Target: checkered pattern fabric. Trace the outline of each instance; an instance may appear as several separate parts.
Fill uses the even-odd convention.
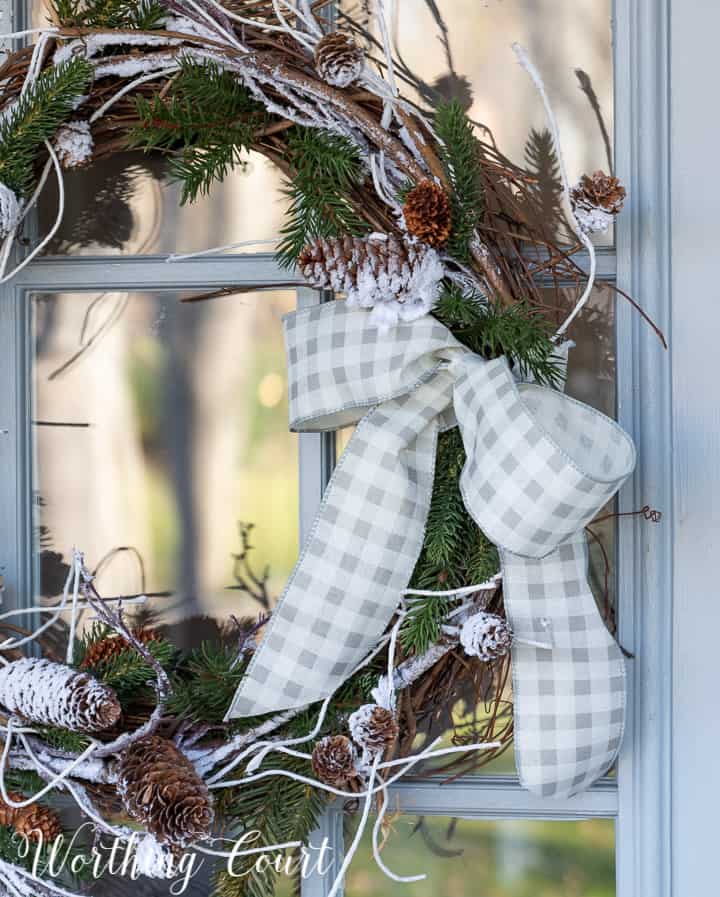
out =
[[[481,360],[459,344],[443,325],[429,317],[384,332],[369,324],[368,313],[335,302],[290,314],[285,320],[292,430],[320,431],[357,423],[355,432],[337,466],[302,553],[226,717],[253,716],[310,703],[333,693],[380,639],[411,576],[421,548],[432,488],[437,433],[458,422],[469,458],[460,481],[465,503],[476,521],[500,548],[510,582],[521,582],[525,571],[532,612],[517,598],[509,615],[513,628],[529,626],[547,610],[554,631],[576,633],[570,599],[577,594],[591,596],[584,573],[568,555],[583,527],[633,470],[635,455],[631,440],[613,421],[557,392],[529,384],[516,384],[505,360]],[[589,647],[578,640],[578,657],[566,651],[553,660],[551,679],[590,682],[595,703],[569,718],[562,688],[538,696],[535,712],[525,700],[517,719],[516,748],[527,786],[545,793],[568,793],[568,782],[588,783],[603,763],[593,746],[588,761],[584,728],[589,721],[593,738],[614,745],[614,713],[600,714],[600,684],[617,679],[612,651],[582,660]],[[545,764],[534,733],[554,719],[562,747],[553,747],[559,760]],[[586,632],[598,641],[599,614],[582,604]],[[570,771],[566,751],[571,731],[576,731],[576,766]],[[534,596],[547,593],[551,607],[544,609]]]
[[[522,785],[541,796],[563,798],[584,790],[611,767],[619,750],[624,729],[626,690],[624,657],[604,625],[587,582],[587,546],[584,533],[579,532],[541,560],[502,552],[504,602],[516,636],[512,656],[516,764]],[[523,639],[553,644],[551,650],[524,644]]]

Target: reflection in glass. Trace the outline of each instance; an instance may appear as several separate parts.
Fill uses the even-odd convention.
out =
[[[574,181],[583,173],[612,169],[613,113],[613,76],[611,30],[612,0],[404,0],[393,5],[395,17],[390,24],[395,50],[402,63],[398,74],[402,91],[424,106],[435,106],[440,99],[458,99],[473,120],[489,128],[500,151],[513,162],[527,167],[538,176],[550,203],[554,204],[559,171],[549,143],[543,105],[525,72],[517,64],[510,45],[516,40],[525,46],[543,76],[558,119],[569,176]],[[367,23],[363,0],[340,0],[340,10]],[[599,240],[609,242],[609,234]]]
[[[426,880],[401,886],[409,897],[510,897],[615,897],[614,849],[614,826],[611,820],[594,819],[574,822],[457,820],[444,817],[426,817],[415,819],[402,816],[394,820],[382,857],[392,871],[402,875],[429,874]],[[373,862],[370,838],[366,835],[347,876],[345,894],[349,897],[385,897],[391,891],[387,880]]]
[[[185,304],[174,293],[39,294],[33,297],[34,471],[37,541],[46,561],[52,551],[67,555],[73,544],[83,549],[92,568],[118,546],[132,546],[102,565],[98,585],[106,595],[169,590],[178,615],[205,614],[226,618],[231,614],[257,614],[261,608],[241,591],[227,591],[234,583],[232,554],[241,548],[238,521],[253,522],[251,559],[259,575],[269,566],[268,596],[272,604],[297,557],[297,438],[287,430],[286,376],[280,317],[296,303],[293,292],[270,292]],[[45,570],[39,582],[52,581]]]
[[[193,252],[244,241],[273,241],[279,233],[285,210],[280,171],[258,153],[249,153],[247,168],[232,171],[223,183],[214,184],[209,194],[190,204],[180,206],[181,187],[167,180],[165,160],[157,153],[127,152],[95,163],[87,169],[65,172],[66,206],[62,225],[46,250],[50,255],[149,254]],[[54,222],[57,211],[57,189],[51,181],[40,196],[39,213],[41,233],[47,232]],[[255,251],[272,251],[272,243],[255,247]]]

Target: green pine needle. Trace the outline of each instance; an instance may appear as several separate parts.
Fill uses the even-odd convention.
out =
[[[247,666],[246,662],[237,663],[237,649],[226,645],[204,642],[201,647],[190,654],[178,670],[173,686],[173,692],[168,705],[169,711],[175,715],[213,724],[221,723],[224,717],[243,676]]]
[[[207,194],[215,181],[221,182],[233,168],[243,168],[248,164],[245,155],[253,145],[256,131],[268,120],[265,110],[236,78],[213,63],[198,63],[186,59],[168,97],[136,98],[136,109],[141,122],[129,135],[129,145],[151,151],[161,150],[170,156],[170,177],[182,184],[181,204],[195,201],[199,195]]]
[[[457,339],[477,354],[488,359],[505,356],[512,366],[517,366],[521,375],[524,379],[530,375],[539,384],[556,388],[562,384],[563,368],[552,339],[552,329],[541,313],[524,303],[506,307],[486,302],[478,296],[463,294],[456,285],[449,285],[442,293],[434,310],[435,316],[449,327]]]
[[[497,572],[499,565],[498,551],[477,526],[465,507],[459,487],[459,478],[466,459],[460,431],[456,428],[440,435],[437,450],[436,473],[423,548],[411,580],[412,588],[443,590],[485,581]],[[431,597],[413,601],[400,632],[401,643],[405,650],[422,654],[440,637],[440,628],[451,606],[450,599]]]
[[[260,833],[258,845],[298,841],[305,844],[316,827],[326,802],[323,792],[280,776],[272,776],[225,793],[221,798],[223,812],[230,818],[235,818],[244,831],[256,831]],[[214,897],[271,897],[275,892],[278,876],[277,870],[269,863],[258,868],[249,858],[241,869],[249,874],[233,878],[225,870],[219,873],[215,882]],[[310,772],[308,761],[273,754],[271,766],[306,775]]]
[[[53,0],[52,6],[57,19],[63,27],[91,27],[95,28],[151,30],[160,27],[163,19],[167,14],[167,10],[162,4],[153,0],[93,0]]]
[[[45,70],[23,96],[19,98],[6,116],[0,123],[0,182],[15,191],[18,196],[28,196],[35,182],[35,164],[38,153],[45,141],[51,139],[61,124],[72,114],[77,98],[85,93],[90,82],[92,74],[91,66],[83,59],[75,58],[60,65]]]
[[[289,136],[287,160],[293,173],[292,179],[287,181],[284,190],[290,202],[286,222],[281,231],[282,238],[276,253],[279,263],[288,268],[293,267],[303,247],[314,239],[365,234],[370,228],[357,212],[349,197],[361,181],[361,162],[357,148],[344,137],[312,129],[295,128]]]
[[[472,124],[456,99],[438,106],[435,117],[435,129],[441,141],[440,156],[452,188],[451,195],[452,230],[447,247],[449,253],[459,261],[470,261],[469,245],[482,211],[483,201],[483,192],[480,174],[481,168],[477,142]]]

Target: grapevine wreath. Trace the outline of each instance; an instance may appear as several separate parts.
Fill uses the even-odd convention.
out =
[[[277,865],[260,862],[239,878],[226,868],[231,845],[252,831],[258,835],[238,856],[283,852],[298,861],[327,801],[343,801],[361,815],[358,831],[328,893],[336,894],[372,809],[377,813],[371,837],[376,861],[391,879],[379,849],[390,784],[434,756],[445,773],[468,772],[514,745],[521,784],[545,796],[566,796],[587,787],[610,767],[619,749],[624,721],[624,662],[588,587],[586,527],[633,472],[633,442],[614,422],[563,394],[568,329],[590,295],[595,268],[592,234],[608,228],[626,196],[615,177],[598,172],[568,185],[554,119],[539,74],[520,47],[514,48],[545,102],[561,179],[562,221],[547,220],[537,179],[509,162],[456,101],[421,107],[400,94],[413,77],[392,54],[380,0],[369,28],[344,16],[330,17],[325,0],[54,0],[54,23],[20,35],[36,42],[7,54],[0,68],[0,276],[5,282],[49,244],[63,217],[63,172],[129,149],[162,152],[190,202],[257,150],[283,170],[291,202],[277,257],[316,287],[345,297],[288,316],[285,322],[292,428],[319,431],[357,423],[285,592],[269,618],[225,626],[222,639],[188,654],[175,649],[162,623],[99,593],[81,552],[53,561],[57,602],[36,608],[43,625],[26,633],[2,616],[0,695],[3,746],[0,785],[0,895],[68,895],[80,887],[34,861],[28,842],[50,857],[64,822],[46,800],[57,790],[70,797],[102,838],[131,844],[137,874],[172,880],[187,850],[218,863],[214,892],[221,897],[273,894]],[[58,181],[59,213],[51,231],[10,271],[24,223],[49,177]],[[489,713],[444,747],[430,737],[418,748],[418,734],[458,700],[488,702]],[[563,322],[543,299],[538,279],[577,286],[579,301]],[[67,652],[47,638],[66,613]],[[589,282],[574,256],[584,248],[591,261]],[[77,618],[88,609],[97,620],[80,633]],[[507,698],[511,674],[514,711]]]

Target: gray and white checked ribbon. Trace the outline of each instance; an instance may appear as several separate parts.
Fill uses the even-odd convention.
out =
[[[305,705],[328,696],[345,680],[381,638],[410,579],[422,545],[432,489],[437,434],[459,424],[468,458],[460,480],[464,502],[477,523],[501,551],[508,618],[519,638],[553,642],[552,651],[517,643],[513,649],[516,758],[523,785],[545,795],[563,796],[585,788],[612,764],[622,736],[625,697],[623,656],[602,622],[587,582],[584,527],[619,488],[635,467],[635,451],[631,439],[613,420],[559,392],[530,384],[516,384],[505,359],[486,361],[463,347],[442,324],[428,316],[385,332],[369,324],[368,314],[336,301],[287,315],[285,324],[292,430],[318,432],[358,424],[338,464],[303,550],[226,718],[248,717]]]

